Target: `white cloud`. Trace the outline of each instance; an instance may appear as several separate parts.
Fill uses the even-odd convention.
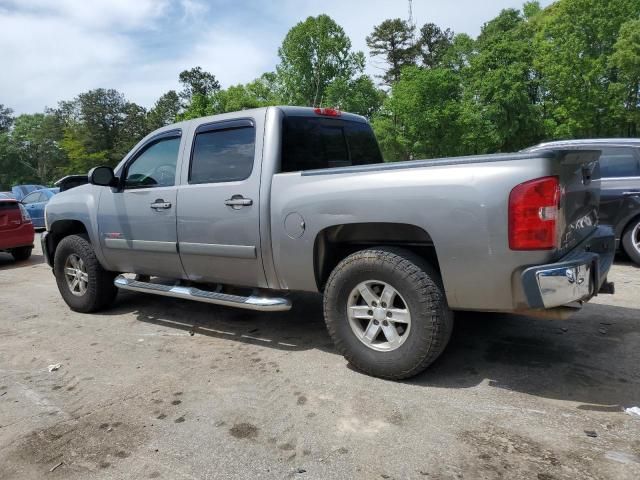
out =
[[[215,74],[224,86],[252,80],[265,71],[273,70],[277,61],[277,50],[286,33],[294,24],[310,15],[327,13],[341,25],[352,40],[355,49],[366,51],[365,38],[383,19],[408,16],[408,2],[401,0],[280,0],[276,2],[224,0],[51,0],[0,0],[0,102],[20,113],[41,111],[45,106],[55,106],[59,100],[69,99],[86,90],[101,87],[119,89],[129,99],[148,107],[166,90],[179,88],[177,78],[180,71],[199,65]],[[428,21],[476,36],[483,22],[494,17],[501,8],[521,6],[521,0],[493,0],[490,4],[473,0],[414,0],[414,17],[418,26]],[[368,73],[378,73],[369,62]],[[552,0],[542,0],[546,6]]]

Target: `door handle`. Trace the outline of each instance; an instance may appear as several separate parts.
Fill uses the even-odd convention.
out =
[[[628,192],[623,192],[622,196],[640,196],[640,191],[626,191]]]
[[[234,209],[238,209],[247,206],[251,206],[253,203],[252,199],[242,197],[241,195],[235,195],[230,198],[224,201],[225,205],[233,207]]]
[[[151,203],[150,208],[157,210],[162,209],[167,209],[171,208],[172,204],[170,202],[166,202],[162,199],[158,199],[154,201],[156,202]]]

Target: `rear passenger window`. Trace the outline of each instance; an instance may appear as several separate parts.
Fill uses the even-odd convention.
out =
[[[289,172],[381,163],[383,160],[376,140],[370,125],[364,122],[350,121],[338,119],[295,116],[288,116],[283,119],[283,131],[281,172]]]
[[[600,169],[602,178],[640,176],[640,167],[638,159],[632,148],[603,148],[600,160]]]
[[[22,201],[23,204],[30,204],[35,203],[42,202],[46,200],[43,196],[42,192],[33,192],[25,197]]]
[[[189,179],[189,183],[194,184],[228,182],[245,180],[250,176],[253,168],[255,148],[255,127],[243,127],[241,128],[218,129],[197,133],[194,140]]]

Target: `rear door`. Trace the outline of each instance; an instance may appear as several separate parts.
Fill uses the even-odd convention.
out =
[[[48,199],[46,193],[42,191],[37,191],[26,195],[22,201],[23,204],[26,208],[33,222],[35,227],[39,227],[44,226],[44,206]]]
[[[261,258],[259,204],[262,146],[263,116],[199,124],[193,131],[190,140],[191,153],[183,169],[183,181],[178,194],[178,240],[181,260],[189,279],[200,282],[211,282],[250,286],[267,286]]]
[[[100,196],[98,217],[100,235],[104,254],[111,268],[118,271],[180,278],[184,276],[177,250],[176,217],[177,185],[176,176],[179,154],[182,150],[182,136],[180,130],[174,130],[157,135],[138,148],[127,162],[121,174],[121,185],[119,189],[104,188]]]
[[[600,159],[601,183],[601,193],[600,216],[601,223],[615,226],[618,238],[622,232],[618,230],[625,226],[629,219],[640,213],[640,157],[637,149],[630,147],[608,147],[602,149],[602,154]]]

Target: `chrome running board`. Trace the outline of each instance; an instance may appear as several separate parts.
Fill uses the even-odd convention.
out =
[[[120,289],[184,299],[238,308],[261,311],[289,311],[292,305],[289,299],[280,297],[262,297],[254,295],[246,296],[233,295],[203,290],[193,287],[188,287],[176,285],[169,285],[146,282],[130,279],[120,275],[114,279],[114,285]]]

